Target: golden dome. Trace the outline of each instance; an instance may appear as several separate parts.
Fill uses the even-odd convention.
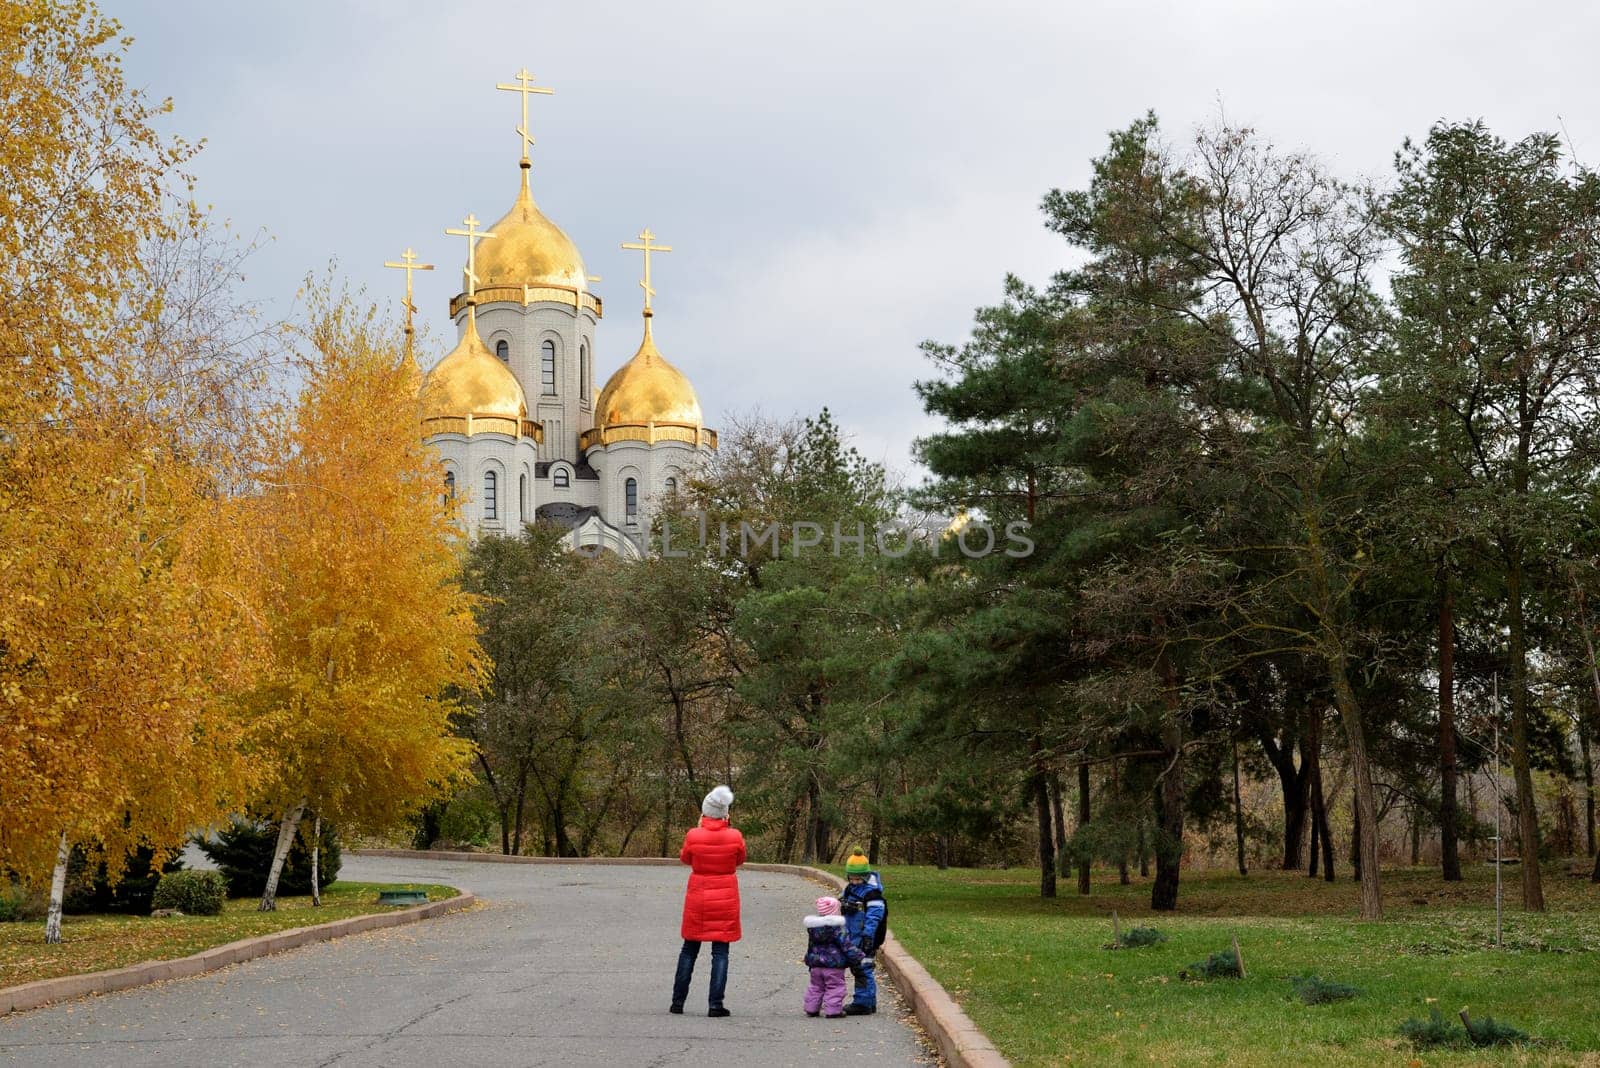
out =
[[[467,426],[469,418],[480,422],[479,430],[505,432],[514,435],[524,432],[527,408],[524,392],[513,373],[487,349],[475,328],[475,316],[469,311],[466,331],[456,348],[428,373],[422,385],[421,398],[421,419],[430,433],[445,432]]]
[[[531,195],[527,168],[523,169],[521,190],[512,209],[489,229],[494,236],[483,239],[476,249],[477,290],[481,291],[494,286],[551,285],[569,287],[578,291],[586,290],[587,275],[576,247],[563,231],[540,211]]]
[[[635,356],[613,374],[599,395],[595,409],[596,427],[607,427],[623,425],[676,424],[698,427],[702,422],[702,411],[695,391],[688,379],[662,356],[652,340],[649,318],[646,317],[644,338]]]

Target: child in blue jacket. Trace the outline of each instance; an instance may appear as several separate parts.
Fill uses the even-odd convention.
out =
[[[840,895],[840,905],[847,922],[847,933],[864,958],[850,967],[855,985],[852,1001],[845,1009],[846,1015],[866,1015],[876,1012],[875,954],[887,935],[887,907],[879,874],[872,870],[869,859],[857,848],[847,860],[845,869],[847,885]]]

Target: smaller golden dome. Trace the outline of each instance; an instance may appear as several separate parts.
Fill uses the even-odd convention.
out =
[[[425,377],[421,392],[421,417],[425,426],[435,420],[495,419],[496,430],[507,421],[514,424],[513,435],[520,432],[527,415],[527,405],[523,389],[510,369],[489,351],[476,331],[474,315],[469,311],[466,331],[458,345]]]
[[[702,411],[695,391],[687,377],[665,359],[654,344],[647,316],[643,340],[635,356],[613,374],[599,395],[595,409],[595,421],[598,428],[624,425],[673,424],[697,427],[702,423]]]
[[[477,290],[496,286],[549,285],[569,287],[582,292],[587,287],[587,275],[581,258],[574,244],[561,229],[541,212],[531,196],[528,170],[524,167],[520,192],[512,209],[489,229],[494,236],[484,239],[476,248]]]

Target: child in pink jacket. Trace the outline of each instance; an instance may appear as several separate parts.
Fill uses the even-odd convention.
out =
[[[860,964],[864,956],[861,950],[854,945],[846,931],[846,920],[840,913],[839,901],[832,897],[820,897],[815,902],[816,914],[805,917],[804,924],[808,934],[808,946],[804,962],[810,969],[810,981],[804,1000],[804,1010],[808,1016],[815,1017],[825,1008],[828,1019],[845,1017],[844,1006],[847,967]]]

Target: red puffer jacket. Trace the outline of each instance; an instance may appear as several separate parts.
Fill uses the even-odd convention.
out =
[[[746,848],[741,832],[731,827],[728,820],[702,817],[699,826],[688,831],[680,855],[681,862],[692,866],[685,897],[680,937],[686,940],[734,942],[741,939],[739,890],[735,870],[746,860]]]

